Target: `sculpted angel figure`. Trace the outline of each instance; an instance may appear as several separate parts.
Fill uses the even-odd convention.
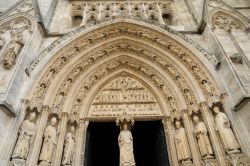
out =
[[[195,115],[193,118],[193,120],[195,124],[194,128],[194,132],[198,142],[198,144],[200,151],[202,157],[207,158],[212,158],[213,152],[210,141],[208,136],[208,132],[204,122],[202,122],[200,121],[198,116]]]
[[[175,139],[177,154],[178,160],[180,163],[191,162],[191,155],[188,142],[185,129],[182,127],[180,121],[176,121],[175,124],[176,129],[175,134]]]
[[[30,112],[28,119],[23,122],[19,131],[19,134],[17,142],[12,155],[12,159],[16,158],[26,160],[29,152],[30,148],[31,141],[34,135],[36,130],[36,126],[35,125],[34,120],[36,116],[35,112],[31,113]]]
[[[128,124],[126,123],[123,124],[123,129],[120,133],[118,139],[119,146],[120,150],[120,166],[135,166],[134,154],[133,145],[133,138],[131,133],[128,129]]]
[[[70,132],[67,133],[65,139],[65,146],[64,151],[62,164],[65,165],[71,165],[72,163],[74,151],[75,145],[75,128],[76,127],[72,126],[71,125]]]
[[[56,126],[57,120],[54,116],[52,119],[51,117],[50,123],[46,128],[44,134],[44,139],[42,148],[41,153],[39,159],[40,163],[38,164],[42,165],[45,165],[51,163],[53,155],[54,150],[57,142],[57,135]]]
[[[216,115],[215,117],[216,129],[218,132],[220,136],[222,143],[223,144],[226,151],[228,152],[235,153],[233,152],[238,153],[240,148],[240,147],[232,130],[231,126],[230,121],[225,113],[221,112],[219,107],[217,106],[216,105],[213,109],[213,110]]]

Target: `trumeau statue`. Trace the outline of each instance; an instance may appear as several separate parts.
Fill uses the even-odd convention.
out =
[[[215,117],[216,129],[217,130],[219,134],[224,147],[227,153],[231,154],[232,153],[239,153],[240,151],[239,152],[240,147],[233,132],[231,128],[230,122],[226,114],[220,111],[220,108],[217,106],[216,105],[213,109],[213,110],[216,115]]]
[[[185,129],[182,127],[180,121],[176,121],[175,124],[176,129],[175,134],[175,140],[177,153],[178,161],[182,163],[192,162],[191,161],[191,156],[188,142]]]
[[[66,135],[65,140],[65,144],[63,158],[62,164],[66,166],[71,165],[72,163],[74,151],[75,145],[75,126],[71,126],[70,130]]]
[[[208,132],[204,122],[200,122],[199,117],[195,115],[193,118],[193,120],[195,124],[194,128],[194,132],[198,142],[198,144],[200,151],[202,157],[205,158],[213,158],[213,152],[210,141],[208,136]]]
[[[42,148],[41,153],[39,159],[40,162],[39,165],[46,165],[50,164],[52,160],[53,154],[57,141],[57,133],[55,125],[56,127],[57,120],[54,116],[52,119],[51,117],[50,123],[45,130],[44,135],[44,139]]]
[[[18,55],[24,44],[23,38],[21,33],[20,33],[18,34],[17,34],[7,47],[6,50],[6,51],[1,59],[1,62],[4,68],[6,69],[10,69],[15,65],[17,57],[18,57]]]
[[[131,133],[128,129],[128,125],[129,124],[125,123],[123,124],[123,128],[119,135],[118,140],[120,151],[120,166],[135,166],[134,154],[133,149],[133,138]]]
[[[34,111],[32,114],[31,112],[28,118],[28,119],[23,122],[19,131],[19,135],[18,138],[14,151],[12,155],[12,159],[21,159],[26,160],[29,152],[30,148],[31,141],[35,133],[36,129],[35,123],[33,122],[36,117],[36,115]]]
[[[122,115],[118,116],[116,121],[117,123],[117,125],[119,125],[121,130],[118,139],[118,143],[120,151],[120,166],[134,166],[136,165],[134,157],[133,143],[133,139],[131,131],[129,130],[129,126],[131,126],[134,124],[134,120],[132,116],[133,115],[127,114],[125,111]]]

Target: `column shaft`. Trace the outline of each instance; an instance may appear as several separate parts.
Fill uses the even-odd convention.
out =
[[[60,166],[62,161],[63,146],[64,146],[65,135],[67,130],[68,115],[67,113],[63,113],[60,126],[59,131],[59,137],[57,142],[57,146],[54,157],[53,158],[54,161],[52,162],[52,166]]]
[[[76,136],[76,149],[74,157],[75,157],[74,159],[73,166],[80,166],[81,164],[81,160],[84,159],[84,151],[86,135],[86,131],[88,124],[88,122],[86,122],[82,119],[81,118],[79,125]]]
[[[31,151],[30,155],[28,157],[26,164],[28,166],[32,166],[37,165],[39,157],[41,147],[43,139],[43,134],[47,124],[49,112],[49,107],[43,107],[42,109],[41,116],[38,123],[37,124],[37,130],[34,143],[32,148]]]
[[[196,145],[196,141],[193,134],[193,126],[192,124],[189,116],[187,110],[183,110],[183,119],[186,131],[187,136],[188,138],[191,151],[194,165],[197,166],[201,166],[200,155],[199,151],[198,150]]]
[[[215,130],[214,120],[211,114],[209,113],[207,104],[203,103],[202,102],[201,107],[203,119],[207,126],[210,136],[210,137],[212,144],[215,155],[218,161],[220,166],[224,166],[226,165],[224,157],[224,155],[223,151],[224,151],[221,147],[216,133]]]
[[[176,152],[174,136],[174,130],[172,125],[171,118],[169,117],[167,117],[165,121],[164,119],[163,122],[165,133],[166,143],[168,148],[169,154],[168,153],[170,160],[170,164],[173,166],[178,166],[178,161]]]

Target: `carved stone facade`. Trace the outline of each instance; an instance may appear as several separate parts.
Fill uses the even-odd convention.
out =
[[[88,136],[89,124],[101,122],[116,122],[120,129],[120,135],[116,143],[120,150],[120,165],[136,166],[138,157],[134,154],[133,129],[132,124],[136,126],[136,122],[161,121],[166,145],[166,155],[171,166],[246,166],[250,164],[250,141],[249,114],[250,104],[249,100],[250,92],[250,19],[250,4],[245,0],[241,0],[237,5],[230,1],[208,0],[178,1],[166,0],[138,1],[60,0],[56,1],[24,0],[0,14],[0,152],[0,163],[4,166],[79,166],[86,165],[85,158],[86,147],[89,143]]]

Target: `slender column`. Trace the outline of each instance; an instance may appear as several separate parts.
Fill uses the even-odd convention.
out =
[[[73,166],[78,166],[82,165],[81,160],[84,159],[85,142],[86,138],[86,130],[88,126],[88,123],[90,122],[83,120],[85,119],[80,119],[79,125],[76,135],[76,149],[74,157],[75,157],[73,162]]]
[[[173,135],[174,131],[173,126],[171,121],[171,117],[165,117],[167,118],[162,121],[164,127],[165,135],[166,140],[167,138],[166,142],[169,154],[170,161],[170,165],[173,166],[178,166],[178,161],[176,151],[175,145],[174,134]]]
[[[50,110],[48,106],[43,106],[41,113],[41,117],[40,118],[39,123],[37,123],[37,129],[36,136],[34,142],[33,147],[29,156],[28,157],[26,164],[28,166],[32,166],[37,165],[38,160],[42,143],[43,139],[43,134],[47,124],[48,119],[49,111]]]
[[[59,137],[57,142],[57,146],[55,154],[53,158],[54,161],[52,162],[52,166],[59,166],[61,165],[63,149],[64,142],[65,136],[67,130],[68,114],[69,113],[63,112],[62,115],[59,131]]]
[[[196,141],[193,134],[193,125],[191,124],[191,120],[188,114],[188,110],[186,109],[182,111],[184,124],[185,125],[186,133],[188,138],[191,151],[192,155],[193,162],[195,166],[201,166],[200,154],[196,145]]]
[[[200,104],[202,113],[203,119],[207,126],[210,136],[210,137],[212,144],[215,155],[218,161],[220,166],[226,166],[225,160],[224,157],[224,151],[220,145],[220,143],[218,139],[217,135],[215,131],[214,120],[211,114],[209,113],[207,104],[204,102],[203,102]]]

